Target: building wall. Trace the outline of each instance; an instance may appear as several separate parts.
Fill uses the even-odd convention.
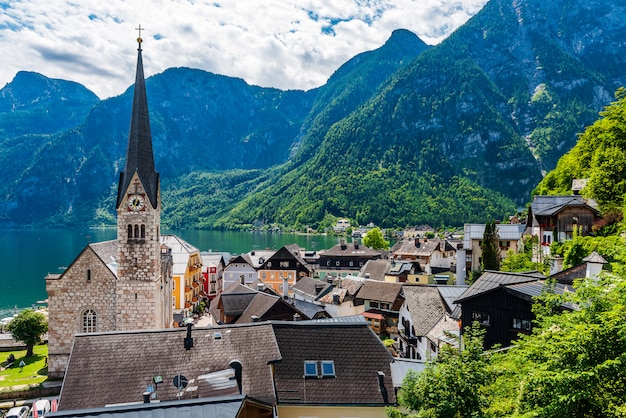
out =
[[[281,418],[301,418],[305,417],[326,418],[338,418],[342,417],[359,418],[387,418],[384,406],[376,407],[361,407],[352,405],[343,407],[339,406],[317,406],[295,405],[278,405],[278,416]],[[387,388],[388,392],[394,388]]]
[[[62,378],[69,358],[74,335],[83,331],[83,313],[89,309],[96,313],[96,331],[100,332],[116,330],[115,308],[116,304],[115,277],[111,271],[88,246],[64,273],[59,276],[46,278],[46,288],[49,300],[49,333],[48,348],[49,352],[48,369],[48,375],[52,378]],[[87,271],[90,271],[90,280],[87,279]]]

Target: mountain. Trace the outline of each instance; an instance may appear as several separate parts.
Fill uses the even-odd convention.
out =
[[[613,91],[626,81],[619,69],[625,64],[624,56],[619,53],[626,27],[619,18],[625,11],[622,2],[510,0],[492,0],[474,17],[441,44],[423,53],[409,65],[395,73],[374,97],[313,141],[320,144],[315,153],[268,183],[268,187],[247,198],[231,212],[215,222],[221,226],[244,224],[266,219],[289,225],[319,222],[327,215],[351,217],[361,224],[371,221],[384,226],[425,223],[452,224],[500,218],[526,202],[543,172],[552,169],[560,156],[574,145],[577,133],[594,120],[602,105],[609,102]]]
[[[452,225],[501,218],[527,202],[536,184],[576,142],[577,134],[596,119],[598,111],[610,102],[616,88],[625,84],[623,42],[626,35],[625,6],[619,0],[490,0],[481,11],[439,45],[430,48],[409,31],[395,31],[383,47],[355,56],[335,72],[324,86],[308,91],[286,91],[250,86],[242,80],[186,68],[173,68],[146,80],[156,163],[163,180],[165,226],[226,228],[265,223],[321,227],[338,217],[348,217],[362,224],[372,221],[382,226],[400,226],[423,223]],[[63,95],[47,86],[60,82],[42,77],[37,83],[17,82],[33,73],[19,73],[15,80],[0,91],[1,131],[4,152],[0,154],[0,192],[6,198],[0,202],[0,221],[9,224],[88,224],[113,222],[113,198],[127,142],[132,87],[121,96],[101,101],[83,88],[69,94],[69,82]],[[71,103],[80,104],[59,114],[54,112]],[[37,117],[51,111],[55,118]]]

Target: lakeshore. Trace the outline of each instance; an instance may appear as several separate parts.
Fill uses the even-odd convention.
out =
[[[19,310],[41,306],[37,301],[44,301],[47,297],[45,286],[45,276],[50,273],[61,273],[89,243],[116,239],[116,230],[108,228],[85,228],[81,229],[10,228],[0,229],[0,262],[4,269],[0,271],[0,319],[15,315]],[[201,251],[221,251],[237,254],[265,248],[278,249],[284,245],[294,243],[306,249],[316,251],[330,248],[339,242],[339,236],[237,231],[184,230],[180,231],[164,231],[164,233],[174,233],[193,245]]]

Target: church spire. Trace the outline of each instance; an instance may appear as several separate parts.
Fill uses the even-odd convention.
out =
[[[132,177],[136,171],[152,207],[157,208],[158,200],[159,175],[155,170],[151,135],[142,58],[142,49],[141,26],[138,27],[139,35],[137,39],[138,45],[138,53],[135,84],[134,85],[134,95],[126,160],[124,171],[120,173],[120,180],[116,207],[119,208],[124,202],[125,198],[124,194],[129,188]]]

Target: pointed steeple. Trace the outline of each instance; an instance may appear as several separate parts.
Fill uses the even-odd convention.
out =
[[[124,194],[128,189],[133,176],[136,171],[140,180],[145,189],[152,208],[157,208],[158,202],[159,175],[155,170],[147,100],[142,58],[142,37],[138,37],[138,53],[132,112],[125,168],[120,174],[120,180],[116,208],[124,203]]]

